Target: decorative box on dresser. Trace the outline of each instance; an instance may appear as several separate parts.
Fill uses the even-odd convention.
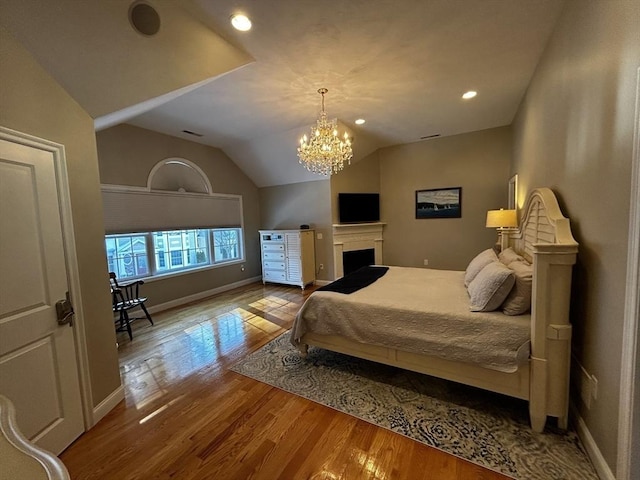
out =
[[[259,230],[260,235],[262,266],[262,275],[263,283],[270,282],[297,285],[304,289],[306,285],[313,283],[315,279],[315,261],[314,230]]]

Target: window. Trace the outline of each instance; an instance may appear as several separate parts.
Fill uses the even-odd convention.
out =
[[[126,278],[146,276],[150,274],[147,256],[146,235],[115,235],[106,237],[106,248],[109,271],[114,271],[119,278]]]
[[[162,250],[158,250],[156,254],[156,264],[158,268],[159,269],[163,269],[166,267],[166,263],[165,252]]]
[[[171,260],[171,268],[184,266],[183,265],[183,258],[182,254],[183,252],[179,250],[174,250],[170,252]]]
[[[225,229],[200,229],[163,231],[135,234],[107,235],[105,240],[109,270],[115,272],[119,278],[136,278],[170,273],[242,260],[241,241],[242,230],[238,228],[227,228]]]
[[[188,230],[155,232],[152,234],[154,247],[156,252],[156,266],[158,271],[167,271],[198,266],[204,266],[209,264],[209,242],[210,230],[204,229]]]
[[[239,240],[238,229],[222,229],[213,231],[214,247],[214,257],[216,261],[227,261],[241,258],[240,257]]]

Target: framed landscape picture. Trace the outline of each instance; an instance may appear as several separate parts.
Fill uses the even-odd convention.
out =
[[[443,188],[423,190],[416,191],[416,200],[415,204],[416,212],[416,219],[445,218],[461,218],[461,187],[450,187],[448,188]]]
[[[508,185],[508,209],[517,209],[518,189],[518,176],[517,174],[510,178]]]

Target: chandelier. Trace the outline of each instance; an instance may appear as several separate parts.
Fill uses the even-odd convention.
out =
[[[349,164],[353,154],[350,140],[346,131],[342,139],[338,136],[337,119],[327,120],[324,104],[324,95],[329,91],[324,87],[317,91],[322,95],[322,108],[316,126],[311,128],[310,139],[305,134],[300,140],[300,145],[297,150],[300,164],[310,171],[326,176],[337,173],[343,169],[345,161]]]

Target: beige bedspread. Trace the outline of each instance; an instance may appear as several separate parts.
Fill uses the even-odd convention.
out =
[[[325,291],[314,292],[299,311],[292,329],[291,342],[297,346],[306,332],[328,335],[339,335],[361,343],[388,347],[404,351],[441,357],[450,360],[466,362],[504,372],[513,372],[529,357],[530,315],[508,316],[498,312],[469,312],[469,297],[463,282],[464,272],[402,267],[389,267],[389,271],[373,284],[349,295]]]

